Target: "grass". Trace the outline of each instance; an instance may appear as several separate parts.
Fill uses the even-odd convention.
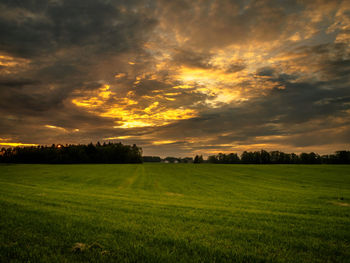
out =
[[[0,165],[0,262],[227,262],[350,262],[350,166],[322,165],[252,165],[168,164],[139,164],[135,165]]]

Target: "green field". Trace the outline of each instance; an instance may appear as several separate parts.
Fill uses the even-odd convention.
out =
[[[256,165],[158,164],[112,165],[0,165],[0,262],[211,262],[350,262],[350,166],[322,165]]]

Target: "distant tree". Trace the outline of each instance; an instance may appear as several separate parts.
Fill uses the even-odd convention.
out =
[[[241,156],[241,162],[245,164],[253,164],[254,162],[254,154],[251,152],[244,151]]]
[[[226,156],[226,155],[222,153],[218,153],[216,156],[216,157],[218,161],[218,163],[222,163],[221,164],[225,162]]]
[[[60,144],[56,145],[54,144],[49,147],[45,146],[29,147],[16,147],[7,149],[1,153],[0,162],[15,163],[94,163],[142,163],[142,149],[136,146],[123,145],[120,143],[110,143],[102,145],[98,143],[95,145],[91,143],[87,145],[68,145],[64,146]]]
[[[212,156],[208,156],[207,161],[209,163],[218,163],[218,161],[215,155],[210,155]],[[195,163],[196,161],[196,157],[194,161]]]
[[[340,164],[346,164],[350,163],[350,151],[336,151],[335,155],[335,159],[337,160],[336,162]]]
[[[292,164],[296,164],[300,163],[300,159],[299,156],[294,153],[291,153],[290,156],[290,161]]]
[[[239,158],[237,154],[229,153],[231,154],[226,154],[220,153],[216,155],[212,155],[208,157],[207,162],[212,163],[232,163],[255,164],[264,164],[268,163],[275,164],[335,164],[350,164],[350,151],[338,151],[334,154],[330,155],[325,155],[321,156],[313,152],[309,153],[302,153],[298,155],[294,153],[286,153],[279,151],[274,151],[268,152],[264,150],[259,151],[251,152],[245,151],[241,154],[241,158]],[[194,162],[197,162],[196,157]]]
[[[208,156],[207,161],[209,163],[214,163],[229,164],[233,164],[241,162],[237,154],[235,153],[226,154],[220,153],[218,155],[214,155]]]
[[[203,156],[201,155],[196,155],[194,159],[193,163],[203,163]]]
[[[204,162],[203,157],[201,154],[198,159],[199,163],[203,163]]]
[[[315,152],[310,152],[312,153],[301,153],[300,156],[300,163],[305,164],[318,164],[322,163],[322,159],[319,155],[314,153]]]
[[[261,163],[265,164],[269,164],[270,162],[270,155],[267,151],[263,150],[261,150],[260,153],[260,157]]]
[[[226,156],[228,157],[224,159],[226,159],[226,163],[231,164],[237,164],[241,161],[240,160],[237,154],[235,153],[231,153]]]

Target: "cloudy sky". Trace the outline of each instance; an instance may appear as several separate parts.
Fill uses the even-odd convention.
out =
[[[205,0],[0,0],[0,146],[63,143],[85,143],[101,141],[121,142],[141,146],[145,155],[180,156],[206,155],[221,152],[241,152],[245,150],[282,150],[288,152],[315,151],[319,153],[331,153],[336,150],[350,149],[350,1],[316,0],[312,1],[264,0],[253,1]]]

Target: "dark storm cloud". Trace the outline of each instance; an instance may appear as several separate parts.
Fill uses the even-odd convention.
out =
[[[349,77],[350,73],[350,59],[346,59],[342,60],[331,60],[322,65],[322,71],[330,77],[333,78],[338,78]]]
[[[129,9],[133,8],[132,4],[128,5],[119,1],[115,2],[105,1],[83,0],[85,1],[30,1],[30,3],[25,3],[14,1],[1,1],[3,13],[12,13],[12,16],[0,16],[1,49],[13,55],[24,57],[33,57],[43,55],[68,48],[79,47],[79,52],[85,53],[82,47],[86,48],[86,52],[118,52],[132,48],[137,48],[139,42],[150,27],[155,24],[155,19],[148,17],[146,14],[134,13]],[[120,8],[126,8],[126,10],[121,11]]]
[[[14,79],[1,79],[0,77],[0,86],[4,88],[4,89],[9,88],[21,88],[25,86],[32,85],[36,85],[41,83],[37,80],[30,80],[22,79],[24,80]]]
[[[290,19],[293,19],[293,15],[303,10],[305,6],[295,1],[232,1],[228,0],[220,1],[203,1],[199,4],[194,1],[169,1],[163,0],[161,6],[162,10],[161,14],[164,15],[164,19],[181,34],[185,37],[190,36],[187,41],[190,46],[194,46],[202,48],[221,47],[235,43],[238,44],[247,44],[247,41],[263,41],[265,42],[277,39],[282,36],[285,30],[291,30],[289,27]]]
[[[17,70],[17,66],[7,69],[11,70],[0,78],[0,111],[2,116],[13,115],[22,116],[28,124],[28,131],[37,129],[39,125],[50,124],[69,128],[73,122],[78,126],[87,123],[90,128],[107,122],[112,126],[112,122],[66,105],[65,101],[79,90],[95,89],[101,86],[95,72],[97,66],[109,58],[125,52],[139,50],[148,34],[156,24],[156,19],[151,16],[151,10],[145,1],[83,1],[0,1],[2,12],[0,16],[0,49],[2,54],[16,58],[24,58],[30,61],[27,66]],[[37,114],[37,119],[30,124],[31,114]]]
[[[243,70],[247,67],[246,66],[243,61],[237,61],[237,62],[230,65],[226,70],[227,73],[235,73]]]
[[[187,67],[204,68],[209,68],[210,66],[209,62],[210,62],[212,55],[210,54],[188,50],[176,50],[174,55],[173,56],[173,62],[178,65],[189,66]]]
[[[259,68],[257,71],[257,75],[261,76],[265,76],[272,77],[274,75],[275,71],[273,68],[269,67],[265,67],[263,68]]]

